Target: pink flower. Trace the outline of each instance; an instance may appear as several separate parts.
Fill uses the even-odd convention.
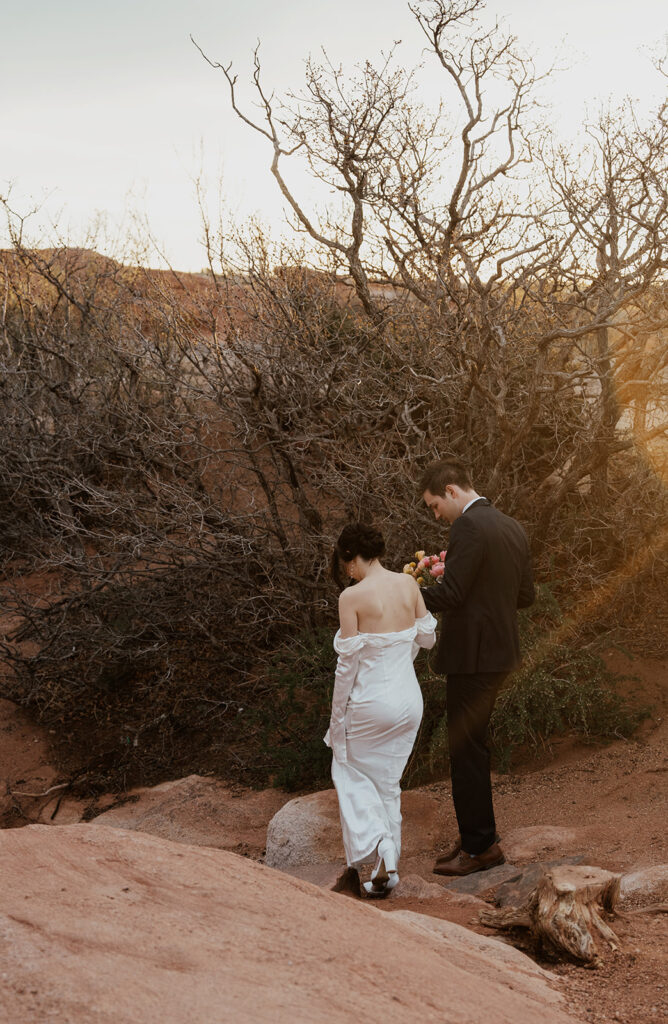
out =
[[[446,557],[446,550],[442,550],[444,551],[441,551],[439,557],[441,562],[444,562]]]
[[[430,557],[430,561],[432,566],[438,564],[440,560],[438,555],[434,555]]]
[[[442,576],[444,571],[444,565],[442,562],[438,562],[432,566],[430,572],[432,576],[436,578]]]

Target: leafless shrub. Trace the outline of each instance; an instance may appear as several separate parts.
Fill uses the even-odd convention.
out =
[[[443,546],[441,531],[420,511],[414,483],[423,463],[451,450],[470,463],[478,489],[525,522],[532,536],[538,572],[601,617],[602,605],[590,596],[607,583],[605,614],[629,585],[619,568],[629,565],[652,582],[664,577],[666,538],[659,526],[665,508],[667,183],[665,106],[648,129],[627,109],[608,115],[593,130],[586,163],[548,146],[531,122],[532,66],[497,29],[475,31],[473,45],[461,45],[483,5],[437,0],[413,11],[461,107],[429,114],[414,107],[409,78],[386,60],[378,70],[366,64],[352,89],[337,67],[308,65],[305,94],[282,106],[264,92],[257,54],[254,79],[264,120],[251,125],[267,137],[273,173],[311,247],[270,244],[258,229],[223,237],[205,223],[210,271],[204,275],[150,272],[81,250],[32,248],[9,210],[14,247],[0,259],[2,391],[0,510],[3,565],[15,584],[5,588],[7,694],[36,708],[65,745],[90,737],[86,767],[90,780],[153,778],[174,767],[241,771],[236,743],[245,709],[268,698],[261,681],[264,654],[292,632],[331,622],[333,592],[325,571],[333,538],[346,518],[374,519],[387,533],[390,566],[398,568],[416,547]],[[343,197],[342,216],[310,216],[289,189],[280,167],[296,151]],[[489,77],[503,78],[506,95],[496,109],[483,105]],[[235,109],[247,122],[230,68],[225,68]]]

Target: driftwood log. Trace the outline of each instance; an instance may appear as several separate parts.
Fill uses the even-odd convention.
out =
[[[597,964],[599,957],[595,937],[604,938],[614,950],[620,948],[619,939],[602,917],[600,911],[612,912],[619,896],[621,876],[596,867],[579,865],[561,865],[546,871],[520,908],[510,907],[481,911],[480,919],[483,924],[498,929],[527,928],[537,940],[560,954],[590,965]]]

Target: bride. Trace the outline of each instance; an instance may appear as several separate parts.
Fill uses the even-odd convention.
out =
[[[375,863],[370,880],[364,887],[370,897],[384,897],[397,884],[401,843],[400,780],[415,740],[423,709],[422,696],[412,663],[419,647],[431,648],[435,642],[436,620],[427,611],[418,586],[411,576],[386,570],[380,560],[386,548],[381,532],[370,526],[357,522],[346,527],[338,539],[332,560],[333,577],[342,587],[341,571],[358,584],[342,591],[339,601],[340,626],[333,643],[338,656],[330,725],[324,741],[333,749],[332,776],[338,797],[347,867],[333,890],[360,892],[358,867],[375,855]]]

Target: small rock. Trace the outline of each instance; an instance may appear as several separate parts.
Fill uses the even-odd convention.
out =
[[[436,883],[430,883],[426,881],[420,876],[415,874],[405,876],[401,876],[398,884],[395,889],[391,891],[390,898],[409,898],[421,900],[439,898],[444,898],[447,894],[443,886]]]
[[[496,888],[506,881],[519,878],[522,870],[515,865],[506,863],[490,869],[473,873],[462,878],[442,876],[443,880],[441,884],[446,885],[448,891],[455,891],[461,893],[475,894]]]
[[[661,864],[648,867],[623,875],[620,884],[620,894],[622,901],[628,897],[641,894],[653,895],[659,899],[668,898],[668,864]]]

